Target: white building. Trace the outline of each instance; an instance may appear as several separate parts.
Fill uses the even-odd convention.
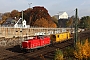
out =
[[[66,24],[68,20],[68,14],[65,12],[61,12],[63,13],[59,13],[58,22],[58,27],[61,28],[66,28]]]
[[[65,12],[59,14],[59,19],[68,19],[68,14]]]
[[[23,26],[23,27],[27,28],[26,21],[27,20],[23,20],[22,24]]]
[[[68,14],[65,12],[61,12],[53,16],[55,17],[59,20],[60,19],[68,19]]]
[[[29,28],[30,26],[31,25],[26,25],[26,20],[23,20],[23,22],[21,17],[15,24],[14,27],[17,28],[22,28],[20,27],[25,28]]]

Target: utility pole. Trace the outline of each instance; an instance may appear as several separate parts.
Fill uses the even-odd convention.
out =
[[[22,22],[21,33],[21,39],[23,39],[23,30],[22,32],[23,24],[23,9],[22,12]]]
[[[23,9],[22,11],[22,27],[23,25]]]
[[[32,3],[28,3],[29,7],[30,10],[30,8]],[[31,23],[31,18],[30,20],[30,25]],[[30,15],[31,17],[31,14]]]
[[[76,7],[76,9],[75,20],[75,37],[73,38],[75,38],[74,42],[74,46],[75,46],[78,39],[78,25],[77,27],[78,23],[78,17],[77,13],[78,15],[77,9]]]

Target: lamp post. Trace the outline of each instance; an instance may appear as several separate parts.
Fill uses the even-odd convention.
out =
[[[28,3],[30,9],[32,3]]]

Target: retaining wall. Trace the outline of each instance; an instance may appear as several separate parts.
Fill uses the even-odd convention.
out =
[[[6,27],[0,27],[0,37],[10,38],[17,37],[21,37],[30,36],[34,36],[35,34],[36,33],[41,32],[45,32],[46,35],[51,34],[53,31],[54,35],[56,33],[64,32],[64,30],[67,31],[71,32],[69,31],[73,30],[74,32],[74,29],[68,28],[20,28]]]
[[[26,37],[26,36],[34,36],[35,35],[35,33],[38,33],[38,32],[45,32],[46,35],[51,34],[51,33],[54,34],[54,33],[60,33],[60,32],[63,32],[62,30],[65,29],[66,31],[71,31],[71,28],[13,28],[13,27],[0,27],[0,46],[5,46],[6,47],[6,46],[15,46],[15,45],[21,45],[21,42],[26,39],[24,37]],[[53,33],[52,33],[53,32]]]

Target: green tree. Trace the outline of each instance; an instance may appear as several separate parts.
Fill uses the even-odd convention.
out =
[[[79,27],[82,28],[89,28],[90,30],[90,16],[85,16],[80,19]]]
[[[64,60],[63,56],[63,52],[61,50],[57,49],[56,52],[55,56],[55,60]]]
[[[65,57],[70,58],[72,58],[70,57],[74,55],[73,54],[74,48],[72,47],[66,47],[63,53]],[[68,60],[68,59],[67,58],[67,60]]]

